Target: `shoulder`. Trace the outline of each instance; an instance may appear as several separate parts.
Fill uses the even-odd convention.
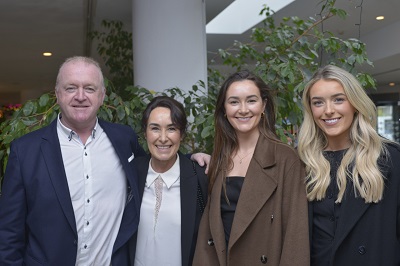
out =
[[[273,146],[274,148],[274,156],[275,156],[277,160],[300,160],[298,153],[293,147],[289,145],[279,141],[269,140]]]
[[[13,141],[14,144],[19,143],[32,145],[38,144],[40,139],[44,138],[48,138],[51,134],[55,134],[52,136],[56,136],[57,132],[56,123],[56,121],[54,121],[48,125],[41,128],[28,133],[14,140]]]
[[[141,167],[144,166],[148,167],[148,164],[151,158],[151,155],[147,154],[149,155],[135,157],[133,161],[137,167]]]
[[[114,123],[99,119],[98,122],[101,127],[105,130],[114,130],[130,132],[134,132],[134,130],[129,126],[122,124]]]
[[[180,152],[178,152],[179,157],[180,161],[181,169],[191,169],[189,170],[195,172],[198,177],[202,178],[206,177],[205,172],[205,166],[201,167],[197,162],[193,161],[190,159],[185,155]]]

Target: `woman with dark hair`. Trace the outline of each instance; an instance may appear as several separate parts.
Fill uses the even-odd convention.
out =
[[[160,96],[154,98],[148,105],[143,114],[142,126],[149,150],[150,155],[133,159],[138,170],[139,184],[139,193],[142,200],[140,212],[140,221],[137,235],[133,242],[132,250],[134,259],[134,265],[191,265],[195,248],[199,223],[207,197],[207,178],[203,168],[183,155],[179,151],[180,144],[186,133],[187,120],[185,112],[181,103],[167,96]]]
[[[304,170],[297,154],[293,149],[279,140],[275,130],[275,108],[271,91],[262,79],[247,71],[233,73],[223,84],[218,95],[215,112],[215,133],[214,148],[211,158],[209,174],[210,179],[209,188],[210,197],[201,222],[193,265],[258,265],[259,264],[309,266],[309,246],[307,204],[304,181]]]
[[[319,266],[374,265],[400,265],[400,149],[398,144],[383,138],[376,131],[376,107],[361,85],[353,75],[345,70],[335,66],[327,65],[316,72],[303,91],[304,120],[299,133],[298,148],[299,154],[306,166],[306,178],[307,196],[309,201],[311,244],[311,265]]]

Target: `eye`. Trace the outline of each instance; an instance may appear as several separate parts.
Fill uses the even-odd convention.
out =
[[[66,86],[65,91],[71,93],[76,91],[76,87],[67,87]]]
[[[346,99],[343,97],[338,97],[334,99],[334,102],[337,103],[343,103]]]
[[[312,105],[318,107],[323,105],[323,101],[319,100],[314,100],[316,101],[312,101]]]
[[[236,105],[240,102],[236,100],[231,100],[227,102],[232,105]]]
[[[176,132],[177,130],[177,128],[175,127],[168,127],[168,132]]]
[[[86,86],[85,91],[89,93],[94,93],[96,91],[95,88],[91,87],[87,87]]]
[[[250,99],[249,98],[248,103],[256,103],[257,101],[257,99]]]
[[[156,132],[160,131],[160,128],[156,126],[150,126],[149,129],[151,131]]]

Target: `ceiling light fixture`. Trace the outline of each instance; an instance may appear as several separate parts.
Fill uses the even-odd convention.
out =
[[[378,16],[377,15],[376,20],[380,21],[378,20],[384,20],[384,16]]]
[[[52,56],[52,53],[50,52],[45,52],[44,51],[43,56],[47,57]]]
[[[266,17],[263,15],[259,15],[260,11],[264,8],[263,7],[265,3],[272,11],[277,12],[289,4],[296,0],[269,0],[265,1],[255,0],[238,0],[234,1],[206,25],[206,34],[241,34],[253,27],[257,24],[261,22]]]
[[[394,82],[390,82],[389,85],[390,86],[392,87],[396,85],[395,84]]]

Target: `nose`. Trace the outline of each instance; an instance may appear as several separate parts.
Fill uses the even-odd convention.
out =
[[[248,112],[248,108],[246,104],[244,103],[245,104],[241,104],[239,111],[239,113],[244,114]]]
[[[326,105],[325,113],[328,114],[333,114],[335,112],[333,104],[328,102]]]
[[[86,97],[85,92],[83,88],[80,88],[76,91],[75,98],[77,101],[82,101],[86,99]]]
[[[160,136],[159,138],[162,143],[166,142],[168,138],[167,136],[167,132],[165,130],[161,130],[160,132]]]

